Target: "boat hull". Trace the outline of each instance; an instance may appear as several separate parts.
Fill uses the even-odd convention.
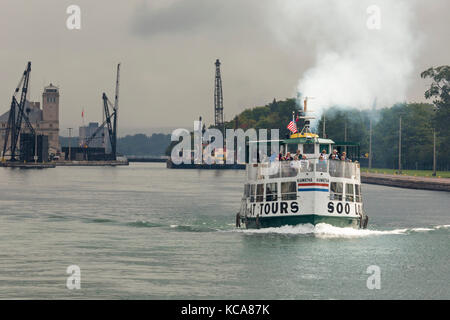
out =
[[[245,220],[243,225],[248,229],[254,229],[275,227],[279,227],[283,226],[288,225],[292,226],[302,224],[310,224],[315,225],[320,223],[324,223],[329,224],[333,226],[340,227],[345,227],[360,228],[360,218],[341,216],[343,217],[338,217],[319,215],[312,214],[308,215],[283,216],[273,217],[267,217],[259,218],[249,217]]]

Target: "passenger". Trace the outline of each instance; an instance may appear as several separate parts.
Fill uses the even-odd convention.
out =
[[[335,157],[334,159],[338,160],[339,159],[339,155],[336,149],[332,150],[334,151],[329,155],[330,160],[334,154]]]
[[[346,152],[342,152],[342,154],[340,160],[342,161],[346,161],[347,160],[346,157]]]
[[[322,172],[326,172],[327,164],[325,159],[323,155],[321,154],[319,157],[318,165],[317,170],[318,171]]]
[[[325,161],[326,159],[327,161],[328,157],[326,153],[326,150],[324,149],[320,155],[321,156],[322,156]]]
[[[285,160],[288,161],[292,161],[293,159],[290,153],[291,152],[287,152]]]
[[[296,154],[296,155],[298,158],[299,159],[303,158],[302,157],[302,155],[299,149],[297,149]]]

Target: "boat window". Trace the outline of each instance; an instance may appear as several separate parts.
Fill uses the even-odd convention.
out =
[[[250,193],[250,186],[249,184],[245,184],[244,187],[244,197],[247,198],[249,197]]]
[[[321,151],[325,150],[327,155],[328,154],[330,153],[329,147],[329,144],[320,144],[320,150],[318,151],[323,152]]]
[[[361,185],[356,184],[355,187],[355,200],[356,202],[360,202],[362,201],[361,192]]]
[[[253,181],[251,180],[256,180],[257,178],[258,171],[258,167],[257,166],[249,165],[247,167],[247,176],[248,180]]]
[[[292,182],[281,182],[281,196],[282,200],[296,200],[297,196],[296,180]]]
[[[257,185],[256,194],[256,202],[262,202],[264,198],[264,184],[259,184]]]
[[[297,145],[295,144],[289,144],[287,149],[291,154],[295,154],[297,150]]]
[[[266,186],[266,201],[277,201],[277,196],[278,192],[277,191],[277,187],[278,183],[267,183]]]
[[[346,195],[345,200],[353,202],[354,200],[354,185],[352,184],[346,184]]]
[[[253,183],[250,187],[250,202],[255,202],[255,195],[256,185],[254,184]]]
[[[343,194],[343,183],[339,182],[331,182],[330,187],[330,200],[342,200]]]
[[[311,143],[312,144],[303,144],[303,154],[313,154],[315,153],[315,149],[314,151],[315,144]]]

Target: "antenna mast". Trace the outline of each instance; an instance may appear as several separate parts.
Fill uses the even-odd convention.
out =
[[[221,130],[222,130],[224,125],[223,106],[223,101],[222,82],[221,78],[220,67],[221,64],[218,58],[215,63],[216,68],[215,79],[215,86],[214,101],[215,107],[214,105],[215,117],[215,126]]]

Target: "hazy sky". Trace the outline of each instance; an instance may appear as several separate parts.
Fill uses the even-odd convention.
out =
[[[420,72],[429,67],[450,63],[450,24],[448,20],[449,0],[412,1],[399,1],[405,6],[392,8],[387,0],[357,1],[351,0],[343,1],[301,0],[134,0],[122,1],[100,0],[1,0],[0,5],[0,112],[7,111],[13,91],[28,60],[32,60],[31,87],[31,99],[40,101],[43,86],[51,82],[61,87],[60,110],[61,134],[67,135],[65,128],[81,126],[81,111],[84,106],[87,121],[101,121],[102,91],[113,99],[116,63],[122,62],[120,101],[120,135],[138,130],[145,131],[159,127],[191,127],[194,119],[201,114],[208,123],[213,123],[214,62],[216,58],[221,59],[225,117],[227,121],[245,108],[268,103],[274,98],[281,99],[296,96],[298,85],[305,85],[305,75],[324,74],[323,52],[332,52],[333,61],[340,61],[341,57],[352,60],[359,52],[358,48],[372,37],[378,37],[379,52],[388,52],[386,63],[405,60],[412,63],[392,78],[389,70],[376,82],[394,83],[404,82],[404,98],[408,101],[424,101],[423,94],[428,82],[420,78]],[[366,22],[368,15],[365,9],[372,4],[379,4],[381,11],[381,34],[395,36],[386,38],[367,31]],[[81,30],[68,30],[66,9],[71,3],[81,7]],[[372,62],[381,68],[384,63],[382,54]],[[407,38],[405,43],[392,49],[393,42],[398,43]],[[389,23],[388,19],[401,22],[400,26]],[[333,86],[333,79],[327,79],[327,84]],[[384,82],[384,75],[390,79]]]

